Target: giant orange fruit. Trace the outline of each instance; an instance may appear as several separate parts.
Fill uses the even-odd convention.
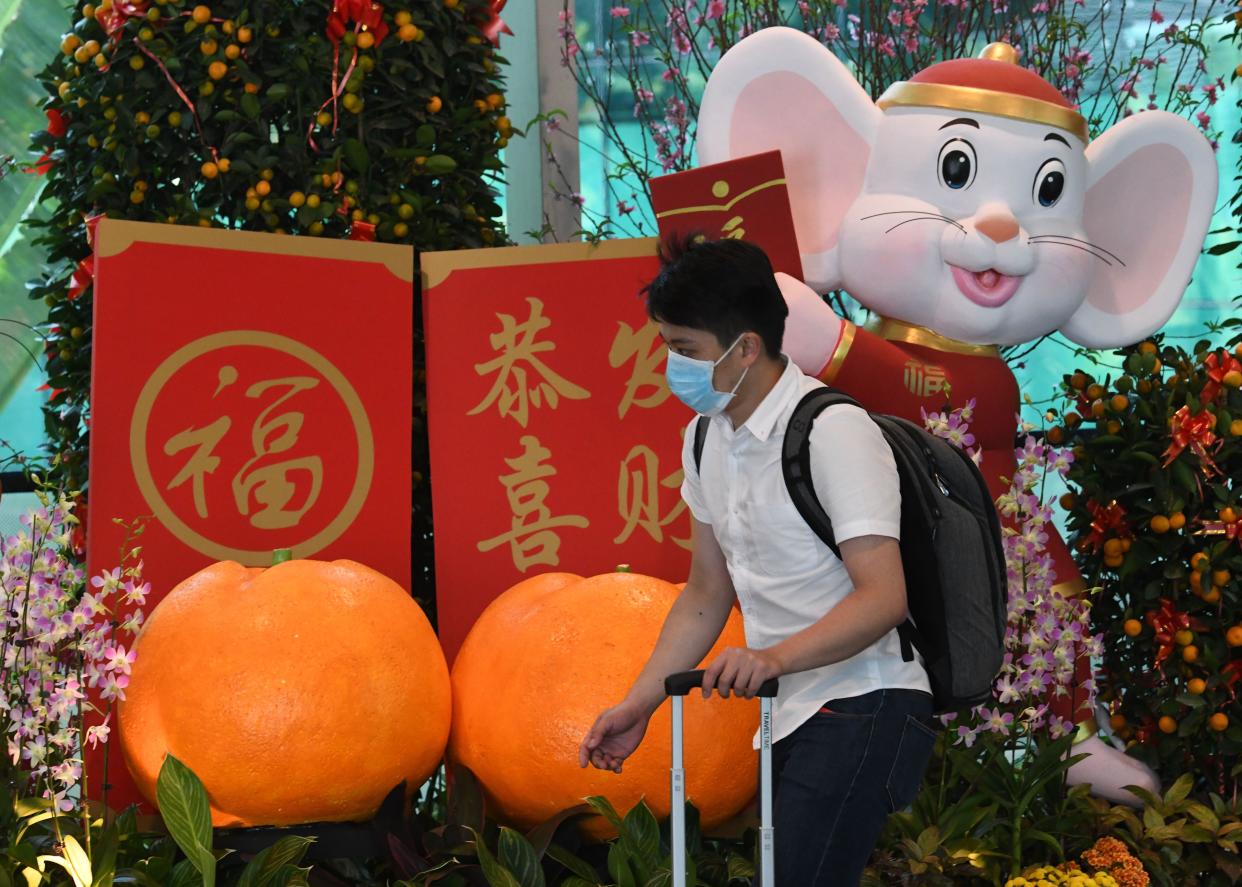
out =
[[[662,579],[622,571],[586,578],[566,573],[548,573],[519,582],[490,604],[473,626],[453,665],[453,726],[449,746],[449,761],[466,765],[478,777],[493,816],[522,828],[533,826],[593,795],[605,795],[622,815],[643,798],[659,818],[670,812],[671,718],[667,701],[656,712],[636,753],[624,762],[621,774],[578,766],[578,746],[602,710],[621,701],[653,650],[664,620],[680,590]],[[708,829],[742,811],[757,789],[757,753],[751,749],[760,711],[757,700],[709,698],[692,691],[685,705],[685,760],[688,795]],[[705,661],[710,661],[727,646],[745,646],[741,615],[732,610],[722,636]],[[587,832],[598,838],[611,833],[604,819],[595,816],[585,824]]]
[[[352,561],[291,560],[263,570],[228,562],[215,563],[178,584],[155,609],[135,642],[136,661],[119,715],[120,744],[139,790],[154,804],[157,777],[166,753],[173,753],[197,774],[209,793],[213,824],[222,827],[368,819],[401,780],[412,792],[435,771],[447,742],[451,710],[449,674],[441,647],[423,611],[405,590],[382,574]]]

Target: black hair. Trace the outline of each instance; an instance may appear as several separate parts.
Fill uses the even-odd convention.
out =
[[[766,354],[772,358],[779,358],[788,310],[768,258],[762,249],[755,244],[736,239],[708,240],[696,234],[673,234],[662,237],[659,248],[661,271],[642,291],[646,296],[648,314],[654,321],[711,332],[723,348],[728,348],[743,332],[754,331],[762,339]]]

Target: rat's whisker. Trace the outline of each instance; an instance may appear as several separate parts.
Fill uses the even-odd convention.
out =
[[[1063,235],[1053,234],[1040,234],[1038,235],[1033,235],[1029,238],[1032,242],[1044,239],[1064,240],[1083,245],[1091,249],[1108,256],[1124,267],[1127,264],[1117,256],[1108,250],[1098,245],[1088,241]]]
[[[964,227],[948,217],[932,214],[928,214],[900,222],[885,231],[885,234],[890,233],[897,228],[909,223],[921,221],[940,221],[952,225],[965,233]]]
[[[955,220],[941,214],[922,209],[910,209],[912,210],[889,211],[867,215],[860,217],[860,221],[867,220],[883,216],[892,215],[909,215],[916,214],[925,218],[932,218],[939,219],[953,225],[965,234],[965,228]]]
[[[1112,268],[1113,262],[1104,256],[1089,248],[1072,243],[1068,243],[1055,239],[1044,239],[1030,238],[1028,242],[1038,245],[1054,245],[1076,249],[1087,253],[1093,257],[1098,259]]]
[[[867,220],[881,216],[901,214],[907,214],[940,215],[930,210],[921,209],[915,209],[892,211],[888,211],[875,213],[860,217],[860,220]]]

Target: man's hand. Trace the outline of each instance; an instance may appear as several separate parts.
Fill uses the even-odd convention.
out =
[[[580,743],[579,758],[580,767],[585,768],[589,763],[598,769],[610,770],[621,774],[623,761],[635,751],[644,736],[650,717],[638,704],[625,701],[601,713],[588,733]]]
[[[722,652],[704,672],[702,686],[704,698],[710,695],[712,689],[716,689],[723,698],[728,698],[731,690],[737,695],[748,699],[753,698],[764,682],[782,674],[782,667],[777,657],[769,650],[731,647]]]

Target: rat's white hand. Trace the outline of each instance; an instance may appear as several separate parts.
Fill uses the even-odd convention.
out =
[[[1142,800],[1123,787],[1129,785],[1135,785],[1157,795],[1161,790],[1160,779],[1148,765],[1104,743],[1095,735],[1073,745],[1069,752],[1070,756],[1086,753],[1088,757],[1074,764],[1068,771],[1068,781],[1069,785],[1090,784],[1094,795],[1110,800],[1114,803],[1139,808],[1143,806]]]
[[[805,374],[816,376],[823,370],[834,352],[845,322],[834,313],[821,296],[804,283],[783,272],[775,272],[775,277],[790,312],[786,322],[782,349]]]

